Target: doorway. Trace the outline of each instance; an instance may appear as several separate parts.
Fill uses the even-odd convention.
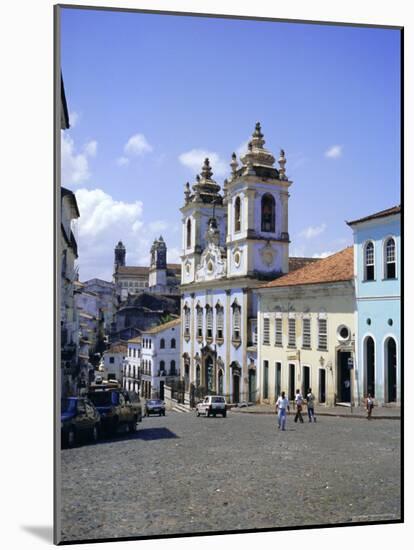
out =
[[[211,356],[208,356],[205,361],[205,371],[206,381],[207,393],[210,394],[213,392],[213,386],[214,382],[213,375],[213,360]]]
[[[159,392],[159,398],[160,400],[164,400],[164,381],[160,381]]]
[[[371,394],[372,397],[375,397],[375,344],[373,338],[369,336],[366,338],[364,346],[364,357],[365,363],[364,368],[365,380],[364,389],[366,395]]]
[[[385,355],[386,397],[386,402],[397,402],[397,374],[396,345],[395,339],[391,337],[386,340],[385,346]]]
[[[220,395],[224,395],[223,375],[223,371],[220,369],[218,373],[218,394]]]
[[[325,403],[326,401],[326,373],[325,369],[319,369],[319,384],[318,399],[319,403]]]
[[[240,401],[240,376],[237,374],[233,374],[233,403],[239,403]]]
[[[307,394],[310,387],[310,367],[308,366],[303,366],[302,375],[302,394],[305,398]]]
[[[248,396],[249,402],[255,403],[256,401],[256,372],[254,369],[250,369],[249,372],[248,379],[249,377],[249,398]]]
[[[289,364],[289,375],[288,396],[289,401],[293,401],[295,397],[295,365],[293,364]]]
[[[280,362],[276,362],[275,367],[275,401],[280,396],[281,392],[281,364]]]
[[[349,367],[348,360],[351,356],[351,353],[346,351],[338,351],[337,356],[337,402],[350,403],[351,401],[351,372]]]
[[[269,364],[268,360],[264,360],[263,363],[263,399],[268,399],[269,395],[268,394],[269,383],[268,385],[269,377]]]

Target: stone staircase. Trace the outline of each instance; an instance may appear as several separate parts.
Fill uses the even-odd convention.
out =
[[[186,413],[192,412],[191,411],[191,409],[187,406],[183,404],[177,403],[176,403],[172,406],[171,410],[175,412]]]

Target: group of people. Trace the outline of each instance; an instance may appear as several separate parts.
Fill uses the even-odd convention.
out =
[[[296,413],[294,420],[295,424],[299,420],[302,424],[304,421],[302,414],[303,406],[306,400],[307,412],[309,422],[316,422],[316,418],[314,408],[315,397],[310,387],[305,400],[299,389],[296,390],[295,399],[294,398]],[[276,412],[278,416],[278,428],[285,432],[286,426],[286,416],[290,409],[289,401],[284,392],[281,393],[276,402]]]

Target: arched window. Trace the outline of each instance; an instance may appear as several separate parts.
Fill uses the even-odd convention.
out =
[[[365,246],[364,260],[365,276],[365,281],[371,281],[375,279],[375,265],[374,246],[373,242],[369,241]]]
[[[163,337],[160,341],[160,349],[164,349],[165,347],[165,341]]]
[[[213,312],[212,308],[208,305],[206,307],[206,338],[208,339],[212,339],[213,337]]]
[[[176,374],[176,367],[175,360],[171,360],[170,365],[170,374],[171,376],[175,376]]]
[[[165,361],[161,360],[160,363],[160,375],[162,376],[164,372],[165,375]]]
[[[385,268],[385,279],[392,279],[396,278],[396,257],[395,242],[394,238],[390,238],[386,241],[384,250]]]
[[[176,340],[173,338],[172,337],[170,347],[173,349],[177,348],[176,347]]]
[[[188,219],[186,229],[186,244],[187,248],[190,248],[191,246],[191,219]]]
[[[235,201],[234,210],[234,228],[235,232],[237,232],[241,230],[241,201],[240,197],[236,197]]]
[[[261,232],[275,232],[275,200],[273,195],[267,193],[262,197],[261,206]]]

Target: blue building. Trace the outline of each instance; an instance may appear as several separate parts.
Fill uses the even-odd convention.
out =
[[[401,311],[400,306],[401,266],[401,243],[400,239],[401,227],[401,206],[396,206],[347,223],[353,229],[354,247],[356,306],[356,355],[355,374],[360,402],[369,392],[380,406],[392,403],[400,404],[401,396],[401,367],[400,334]]]

